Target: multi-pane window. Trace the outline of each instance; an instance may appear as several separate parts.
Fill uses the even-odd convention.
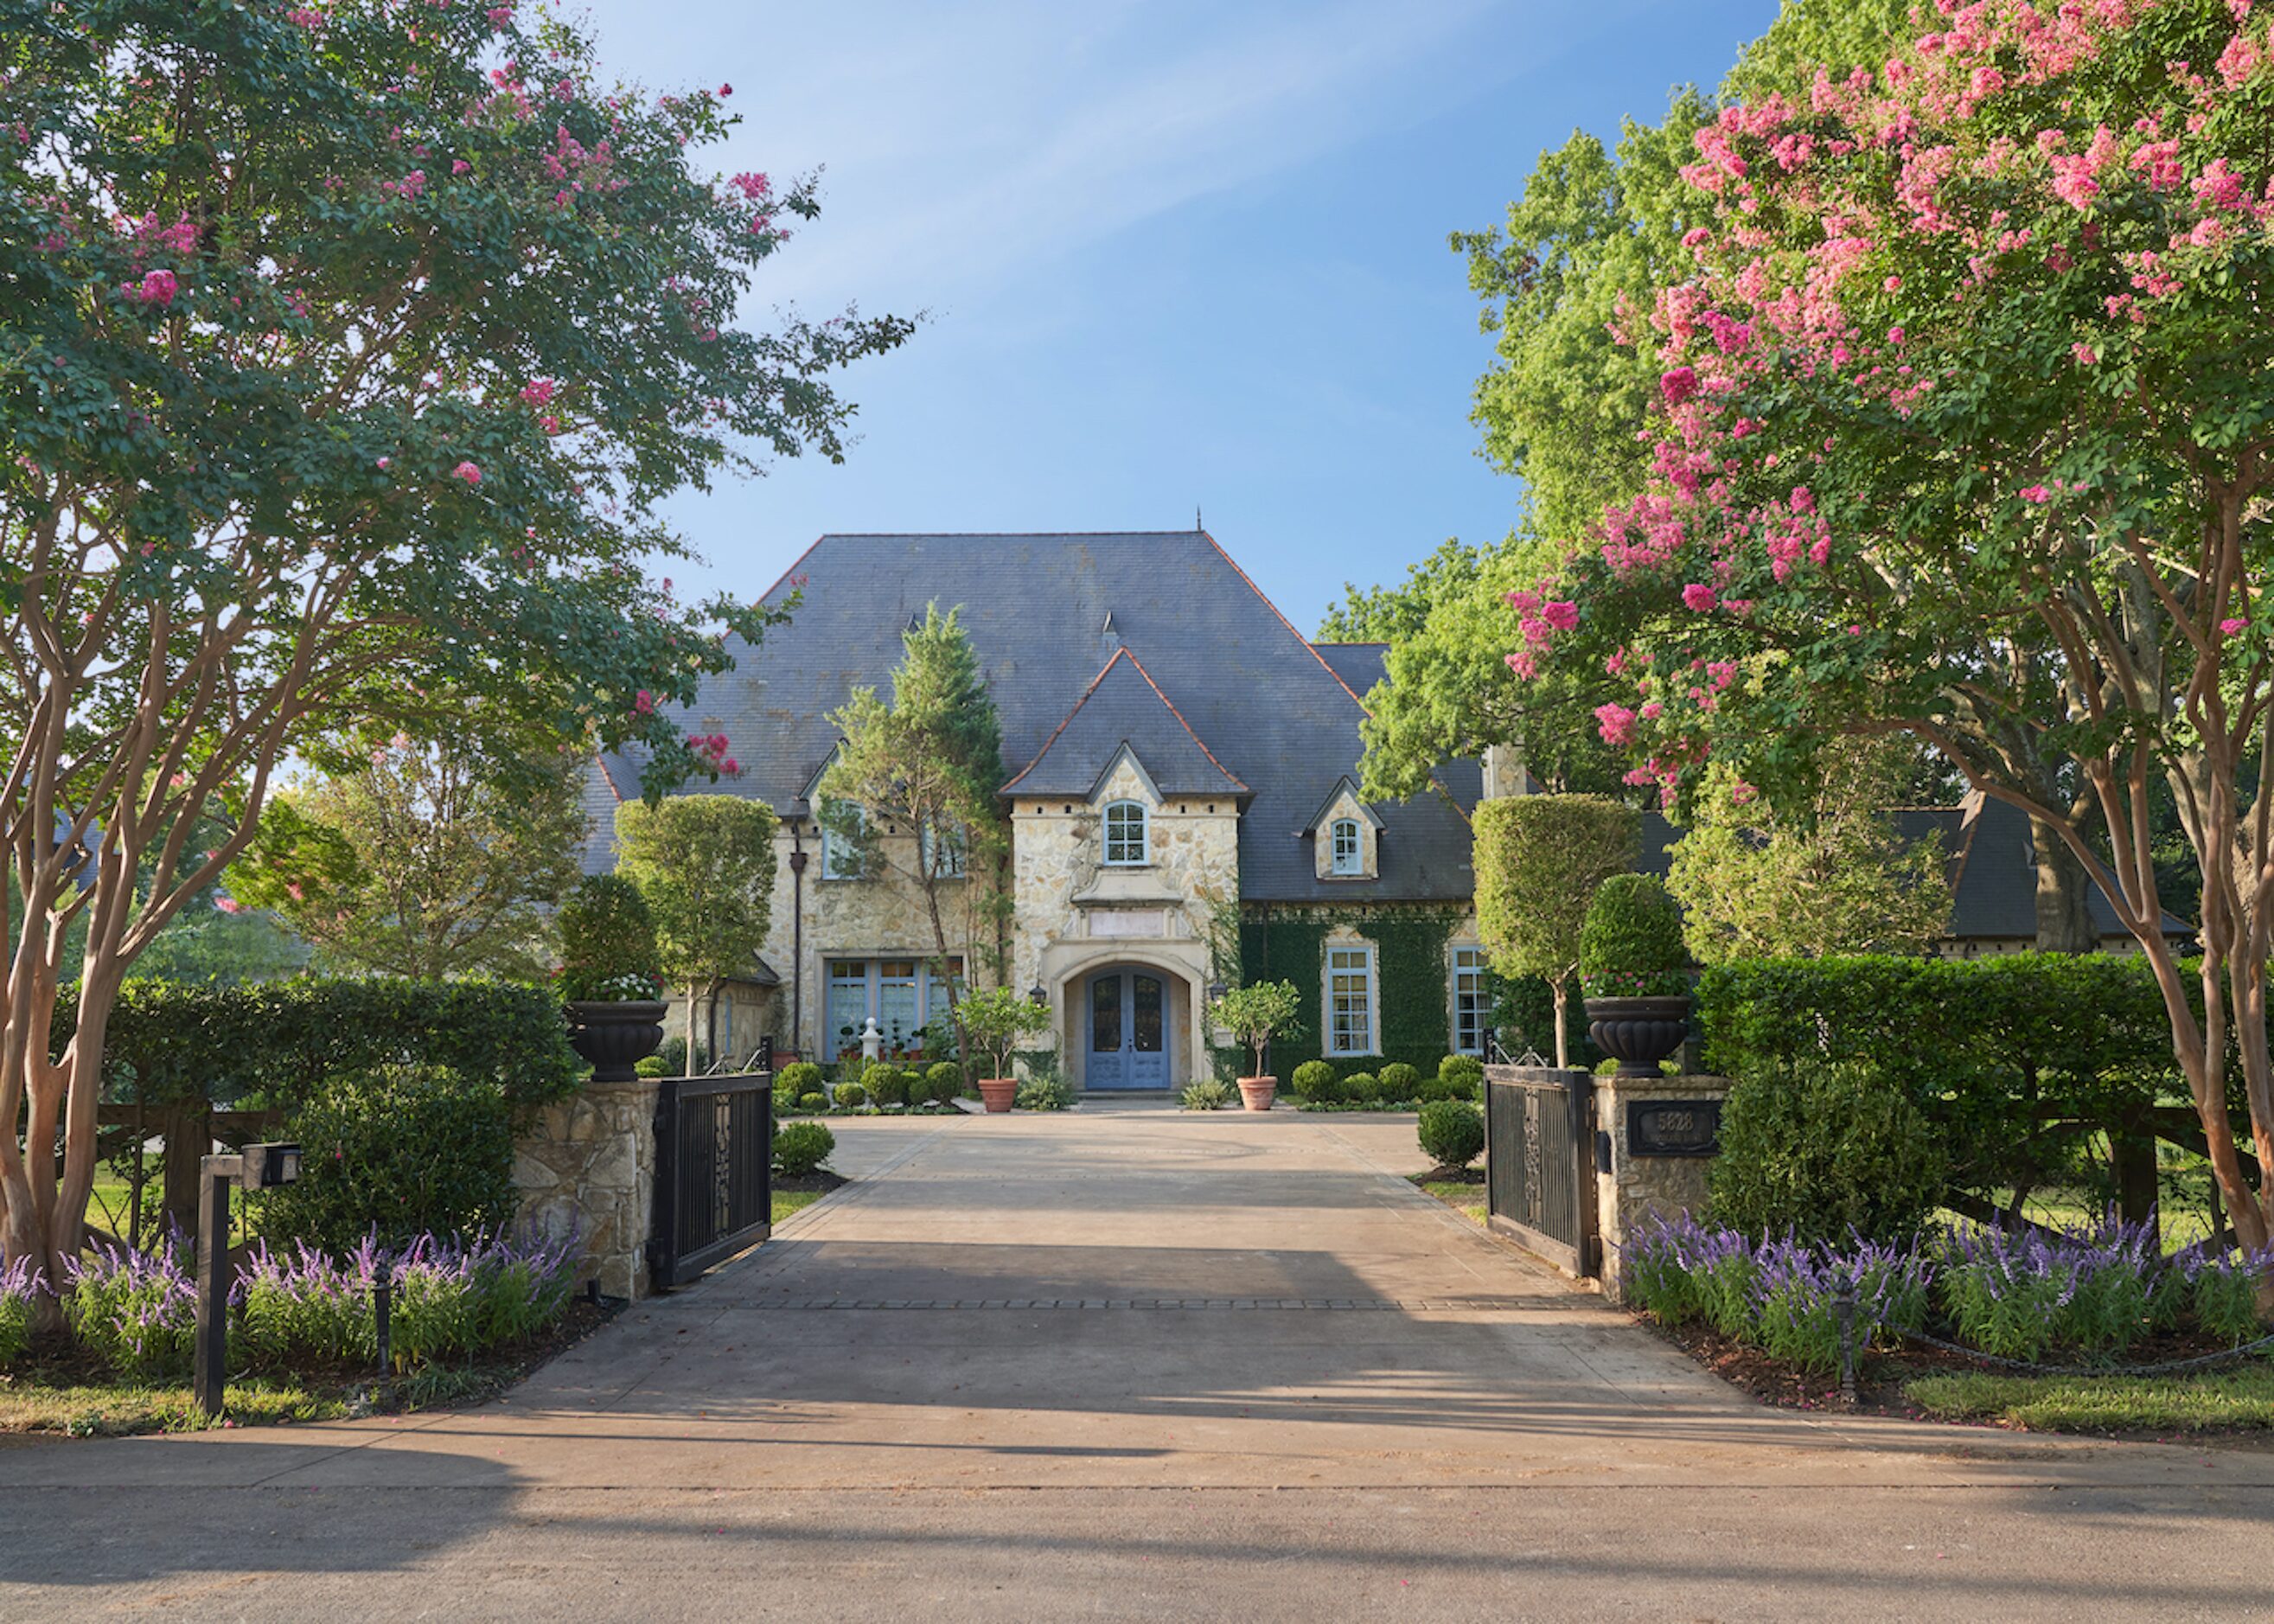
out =
[[[1340,819],[1331,825],[1331,872],[1336,875],[1359,875],[1364,873],[1360,826],[1355,819]]]
[[[966,838],[960,828],[942,832],[927,824],[921,831],[919,840],[922,861],[927,872],[938,878],[959,879],[964,877],[966,870]]]
[[[962,977],[962,960],[950,958],[945,977],[937,973],[928,963],[914,959],[832,959],[826,962],[822,1057],[827,1061],[842,1053],[858,1053],[867,1021],[875,1017],[887,1054],[914,1049],[919,1044],[918,1029],[935,1016],[945,1020],[948,1010],[947,978]]]
[[[1375,998],[1374,948],[1370,945],[1329,947],[1326,956],[1327,1053],[1338,1055],[1368,1054],[1375,1052],[1374,1021]]]
[[[1110,865],[1141,865],[1148,862],[1148,814],[1143,804],[1132,801],[1116,801],[1104,808],[1103,862]]]
[[[858,844],[840,835],[825,822],[823,826],[823,847],[822,876],[825,880],[858,879],[864,873],[862,853]],[[858,807],[850,810],[855,827],[865,827],[865,816]]]
[[[1483,1057],[1489,1031],[1491,1015],[1490,1001],[1486,987],[1487,963],[1483,948],[1474,946],[1456,946],[1452,951],[1450,973],[1453,1023],[1453,1046],[1457,1054]]]

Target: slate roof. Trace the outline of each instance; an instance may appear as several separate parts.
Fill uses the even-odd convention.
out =
[[[1382,642],[1323,642],[1312,645],[1320,656],[1361,700],[1386,674],[1386,657],[1389,645]]]
[[[800,792],[837,739],[826,719],[858,684],[887,691],[907,623],[930,603],[960,608],[999,713],[1007,773],[1031,764],[1119,650],[1126,648],[1222,770],[1254,792],[1239,833],[1243,896],[1260,901],[1467,900],[1472,889],[1468,827],[1460,810],[1438,795],[1380,807],[1379,880],[1361,886],[1318,880],[1303,822],[1341,775],[1356,776],[1362,708],[1354,685],[1296,631],[1205,531],[1112,533],[825,535],[764,597],[779,604],[796,584],[803,597],[789,623],[771,631],[760,649],[738,648],[735,669],[707,680],[683,721],[697,731],[726,733],[746,771],[720,788],[764,799],[785,814],[803,810]],[[618,785],[637,782],[632,763],[610,762]]]
[[[1132,751],[1161,794],[1246,798],[1248,787],[1229,774],[1208,751],[1142,666],[1126,647],[1118,650],[1032,762],[1005,782],[1005,794],[1088,797],[1126,745]]]

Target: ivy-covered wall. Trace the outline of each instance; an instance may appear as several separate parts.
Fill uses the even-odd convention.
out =
[[[1375,1070],[1391,1061],[1404,1061],[1432,1076],[1450,1048],[1449,947],[1467,917],[1465,909],[1407,905],[1338,907],[1250,904],[1244,908],[1240,933],[1240,967],[1248,980],[1286,980],[1296,986],[1301,999],[1299,1037],[1273,1041],[1270,1060],[1274,1074],[1284,1080],[1304,1061],[1321,1058],[1323,1044],[1322,971],[1325,940],[1344,925],[1374,945],[1382,1054],[1367,1057],[1336,1057],[1333,1062],[1343,1075]]]

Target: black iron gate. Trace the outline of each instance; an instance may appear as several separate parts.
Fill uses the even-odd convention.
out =
[[[1490,1224],[1576,1276],[1599,1275],[1600,1262],[1594,1156],[1593,1077],[1585,1071],[1529,1067],[1487,1066],[1485,1082],[1487,1204]]]
[[[733,1076],[664,1079],[659,1081],[655,1126],[656,1159],[653,1210],[648,1247],[651,1283],[658,1290],[690,1282],[709,1267],[770,1234],[773,1076],[771,1069]]]

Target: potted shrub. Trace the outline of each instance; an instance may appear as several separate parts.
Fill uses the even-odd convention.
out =
[[[1023,1039],[1047,1030],[1050,1018],[1049,1007],[1002,986],[969,994],[960,1007],[965,1031],[971,1042],[991,1061],[990,1072],[977,1083],[986,1112],[1005,1113],[1012,1109],[1019,1088],[1010,1059]]]
[[[665,1010],[651,918],[636,888],[620,876],[603,874],[585,877],[557,911],[563,960],[556,978],[571,1028],[571,1046],[592,1066],[596,1083],[633,1081],[637,1063],[661,1046]]]
[[[1266,1047],[1275,1033],[1292,1035],[1296,1030],[1292,1019],[1300,1001],[1298,991],[1291,982],[1251,983],[1228,992],[1210,1007],[1210,1018],[1216,1026],[1229,1029],[1254,1055],[1254,1074],[1238,1079],[1246,1108],[1251,1111],[1269,1111],[1276,1095],[1276,1077],[1264,1074]]]
[[[1618,1062],[1619,1076],[1657,1076],[1660,1061],[1675,1054],[1686,1038],[1690,1001],[1688,952],[1683,940],[1680,909],[1658,878],[1628,873],[1604,880],[1589,906],[1580,937],[1580,977],[1592,1039]]]

